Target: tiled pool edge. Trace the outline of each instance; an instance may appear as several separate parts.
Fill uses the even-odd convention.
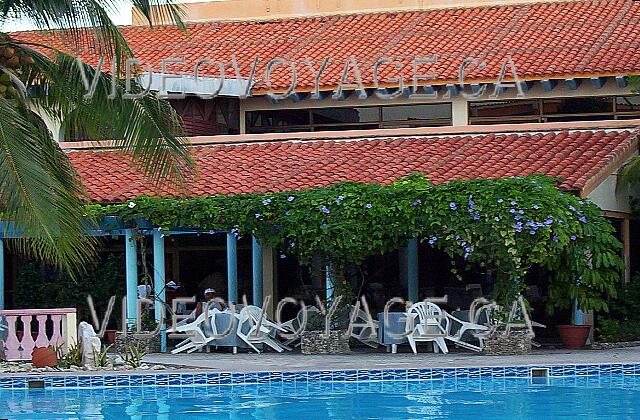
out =
[[[29,382],[40,381],[47,388],[83,388],[106,387],[164,386],[225,385],[315,381],[336,382],[430,380],[464,378],[523,378],[530,377],[532,369],[548,368],[550,377],[579,376],[631,375],[640,375],[640,364],[612,364],[564,365],[522,365],[518,366],[404,369],[358,370],[334,370],[287,372],[240,372],[166,373],[79,375],[54,375],[12,376],[0,377],[0,389],[29,389]]]

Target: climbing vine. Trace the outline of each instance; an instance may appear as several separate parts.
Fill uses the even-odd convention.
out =
[[[619,255],[621,245],[614,235],[614,229],[594,203],[556,189],[553,179],[542,176],[516,177],[508,179],[457,181],[436,185],[417,173],[385,186],[365,183],[339,183],[325,188],[258,194],[222,195],[186,199],[143,197],[121,204],[88,206],[88,216],[94,220],[105,220],[105,216],[113,216],[129,227],[138,227],[143,221],[165,229],[193,228],[205,231],[229,231],[238,236],[254,234],[262,244],[273,246],[282,253],[295,254],[305,264],[315,253],[342,267],[347,264],[360,264],[366,257],[399,248],[415,237],[453,257],[462,257],[470,264],[484,264],[491,268],[497,279],[496,293],[499,301],[507,302],[523,290],[522,280],[530,266],[539,265],[555,274],[550,288],[551,306],[567,308],[576,298],[581,309],[606,310],[605,294],[614,294],[623,263]]]

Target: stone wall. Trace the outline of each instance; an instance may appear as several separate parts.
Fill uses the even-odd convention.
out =
[[[330,331],[329,337],[325,336],[324,331],[306,331],[301,334],[301,350],[303,354],[344,354],[350,352],[349,341],[349,336],[343,331],[333,330],[335,331]]]

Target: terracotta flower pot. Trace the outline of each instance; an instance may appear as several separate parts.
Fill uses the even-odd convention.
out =
[[[32,363],[35,367],[39,368],[46,367],[56,367],[58,363],[56,352],[50,348],[41,347],[39,348],[35,348],[32,353]]]
[[[570,349],[581,349],[585,345],[591,329],[591,325],[558,325],[557,328],[562,342],[565,348]]]
[[[118,330],[106,330],[105,332],[107,341],[111,344],[115,344],[116,338],[116,331]]]

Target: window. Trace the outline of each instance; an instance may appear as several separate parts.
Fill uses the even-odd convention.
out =
[[[452,124],[452,112],[450,103],[391,106],[343,107],[257,111],[246,112],[247,133],[306,131],[332,131],[366,129],[393,127],[443,126]]]
[[[469,102],[469,124],[473,125],[482,124],[490,124],[536,122],[585,121],[640,118],[640,96],[619,96],[617,97],[592,97],[556,98],[525,100],[516,100],[473,102]]]
[[[424,104],[426,105],[400,106],[394,106],[382,107],[382,123],[384,127],[392,127],[435,126],[452,125],[452,112],[450,104]]]

